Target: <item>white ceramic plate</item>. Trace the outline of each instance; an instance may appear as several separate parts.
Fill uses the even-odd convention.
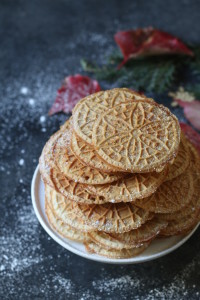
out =
[[[165,255],[173,251],[179,247],[189,239],[198,227],[199,223],[187,236],[178,236],[167,238],[158,239],[152,242],[150,246],[140,255],[132,258],[126,259],[111,259],[103,257],[95,254],[91,254],[86,251],[84,245],[80,243],[72,241],[61,236],[54,230],[51,227],[45,214],[44,188],[39,171],[39,167],[37,167],[35,171],[33,176],[31,189],[32,201],[35,212],[38,219],[44,229],[55,241],[68,250],[78,255],[88,259],[96,261],[105,263],[120,264],[130,264],[139,263],[156,259]]]

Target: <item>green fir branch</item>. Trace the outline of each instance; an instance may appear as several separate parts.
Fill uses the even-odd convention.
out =
[[[193,94],[194,94],[194,95],[196,99],[196,100],[200,100],[200,82],[199,84],[197,83],[193,84],[188,84],[185,86],[185,90]]]
[[[119,64],[122,59],[117,56],[112,56],[114,57],[109,58],[110,63],[101,67],[90,63],[85,60],[82,60],[81,63],[84,71],[94,74],[97,80],[103,80],[108,81],[112,83],[116,83],[120,87],[124,86],[134,88],[132,89],[141,90],[145,92],[153,92],[162,93],[168,90],[171,86],[173,82],[175,73],[178,65],[176,61],[170,57],[155,57],[139,59],[132,60],[120,69],[117,69],[117,65]]]
[[[197,47],[193,47],[192,49],[194,53],[194,57],[188,57],[187,62],[187,63],[192,71],[193,74],[199,77],[200,73],[200,46],[195,46]]]

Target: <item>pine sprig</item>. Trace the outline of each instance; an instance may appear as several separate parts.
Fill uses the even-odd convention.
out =
[[[101,66],[89,62],[82,59],[81,63],[83,70],[94,75],[97,80],[102,80],[114,84],[119,87],[129,87],[139,91],[148,92],[163,93],[175,88],[181,84],[182,80],[185,81],[184,74],[191,70],[193,75],[195,76],[198,83],[200,76],[200,46],[190,46],[190,47],[194,53],[194,57],[178,55],[168,56],[167,55],[161,56],[155,56],[144,58],[133,59],[126,63],[122,68],[118,69],[117,66],[122,62],[123,58],[119,50],[114,51],[106,60],[106,63]],[[194,91],[194,93],[200,100],[200,85],[196,84],[192,86],[188,86],[188,91]]]
[[[134,89],[139,90],[146,92],[153,92],[162,93],[171,87],[177,67],[177,63],[174,59],[170,58],[158,57],[146,58],[135,60],[128,62],[125,66],[120,69],[117,69],[117,65],[122,59],[121,57],[117,56],[109,58],[110,63],[101,67],[90,63],[84,60],[81,61],[81,64],[84,70],[90,73],[93,73],[98,80],[105,80],[114,83],[116,83],[118,87],[126,86]]]
[[[196,100],[200,100],[200,84],[187,84],[185,88],[186,91],[193,93],[196,99]]]
[[[116,72],[116,68],[113,68],[115,67],[108,65],[107,67],[106,65],[101,67],[101,68],[95,64],[91,63],[84,59],[81,60],[81,65],[84,71],[88,72],[89,73],[93,73],[96,77],[97,80],[106,80],[111,81],[121,75],[121,72]]]
[[[194,57],[189,59],[188,60],[188,64],[194,75],[195,75],[199,76],[200,74],[200,47],[198,46],[194,47],[193,46]]]

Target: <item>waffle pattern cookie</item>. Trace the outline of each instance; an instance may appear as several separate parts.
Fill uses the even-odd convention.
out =
[[[107,163],[127,172],[140,173],[151,172],[156,170],[159,171],[163,169],[167,163],[173,161],[178,151],[180,140],[180,127],[177,118],[166,108],[158,104],[141,101],[135,102],[126,102],[116,106],[99,116],[94,125],[92,139],[95,148],[99,156],[103,158]]]
[[[66,238],[80,242],[87,242],[89,239],[88,234],[77,230],[69,225],[65,223],[56,216],[53,211],[47,203],[46,204],[46,214],[48,218],[48,220],[53,229],[56,231],[65,238]]]
[[[194,190],[193,181],[192,169],[190,168],[184,173],[172,180],[164,182],[157,190],[156,192],[149,197],[135,202],[137,206],[142,207],[142,208],[155,213],[172,213],[177,211],[183,208],[191,201],[193,194]]]
[[[125,203],[121,202],[116,204],[110,203],[99,205],[93,205],[77,204],[76,207],[77,215],[79,215],[88,225],[92,226],[96,230],[100,230],[100,231],[120,233],[129,231],[133,229],[136,229],[153,217],[153,214],[138,207],[131,203]]]
[[[116,202],[131,202],[147,197],[156,191],[157,188],[159,187],[166,177],[167,172],[168,174],[168,168],[159,173],[154,172],[148,173],[133,174],[126,178],[117,181],[111,184],[89,186],[88,189],[95,194],[106,197],[113,203]]]
[[[113,173],[114,171],[116,172],[120,171],[116,168],[115,168],[104,161],[99,157],[96,151],[93,146],[88,144],[82,140],[74,133],[72,134],[71,143],[71,148],[75,156],[82,162],[87,166],[89,166],[92,168],[102,171],[106,173]]]
[[[116,180],[122,176],[116,174],[111,174],[105,173],[85,165],[79,160],[77,158],[73,153],[70,147],[70,140],[71,136],[70,131],[65,131],[57,140],[53,148],[54,156],[55,163],[62,173],[67,177],[75,181],[86,184],[100,184],[112,182]]]
[[[85,243],[86,248],[88,252],[93,253],[95,253],[99,255],[105,256],[105,257],[117,259],[128,258],[136,256],[140,254],[148,247],[150,243],[148,242],[144,243],[142,246],[134,248],[128,249],[117,250],[115,249],[106,249],[100,246],[92,241],[88,241],[90,242]]]
[[[81,139],[90,144],[92,144],[92,132],[94,124],[97,118],[108,109],[113,107],[119,104],[127,101],[131,101],[133,102],[146,99],[145,100],[149,102],[154,102],[153,99],[149,99],[144,96],[125,88],[117,88],[112,90],[102,91],[88,96],[80,101],[75,107],[73,111],[73,126],[76,133]]]
[[[73,111],[72,118],[64,123],[56,133],[52,135],[43,148],[39,163],[41,176],[45,186],[45,205],[47,218],[52,229],[64,238],[74,240],[85,245],[85,249],[91,253],[115,259],[129,258],[140,254],[156,239],[162,237],[161,241],[166,237],[188,233],[200,220],[200,159],[198,153],[181,131],[176,117],[165,107],[158,104],[153,100],[126,88],[118,88],[107,91],[103,91],[90,95],[79,101]]]
[[[178,153],[175,159],[174,160],[173,164],[169,165],[168,175],[167,176],[165,180],[171,180],[182,174],[185,171],[189,164],[190,160],[189,150],[188,147],[187,142],[183,134],[182,133]]]

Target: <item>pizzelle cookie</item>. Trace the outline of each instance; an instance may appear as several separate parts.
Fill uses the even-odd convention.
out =
[[[143,243],[139,243],[134,245],[127,244],[116,239],[109,234],[105,232],[101,231],[96,231],[89,233],[88,234],[89,239],[101,247],[108,250],[111,249],[119,250],[126,249],[136,248],[141,246],[142,244]]]
[[[146,211],[137,207],[131,203],[115,203],[117,204],[109,203],[99,205],[92,205],[76,204],[74,208],[79,216],[90,226],[91,226],[96,230],[100,230],[100,231],[120,233],[132,230],[137,228],[153,217],[153,214]]]
[[[44,147],[41,155],[39,161],[39,165],[40,173],[45,184],[47,184],[53,188],[55,187],[51,177],[51,170],[56,168],[54,161],[54,152],[53,154],[54,147],[57,142],[58,138],[62,136],[64,130],[70,131],[71,118],[65,122],[56,133],[55,132],[47,142]]]
[[[156,191],[156,190],[162,183],[164,181],[168,171],[166,167],[162,172],[158,173],[156,172],[146,173],[141,173],[129,175],[129,177],[122,179],[110,184],[100,185],[87,186],[87,190],[89,190],[95,194],[102,196],[108,199],[108,201],[114,203],[123,201],[124,202],[130,202],[147,197]]]
[[[70,147],[71,131],[65,130],[62,134],[57,140],[54,146],[53,152],[54,154],[54,161],[56,165],[63,174],[67,177],[75,181],[86,184],[100,184],[112,182],[118,179],[124,175],[120,174],[111,174],[105,173],[95,169],[89,167],[82,163],[77,158],[73,153]]]
[[[174,221],[178,221],[177,222],[191,214],[197,209],[196,207],[196,203],[195,203],[192,201],[190,201],[186,206],[179,210],[173,213],[159,214],[158,214],[161,219],[166,221],[170,223],[170,222]]]
[[[72,200],[80,203],[91,204],[102,204],[108,202],[108,200],[101,196],[95,195],[93,193],[86,190],[85,185],[81,184],[70,179],[63,175],[56,166],[54,162],[53,152],[54,146],[61,135],[62,137],[62,132],[58,131],[49,140],[44,147],[41,155],[39,164],[40,170],[41,175],[44,183],[51,187],[64,196]],[[65,124],[65,129],[69,130],[69,123],[68,120]]]
[[[108,173],[118,172],[120,171],[116,168],[112,166],[111,166],[101,159],[96,152],[96,151],[93,146],[88,144],[82,140],[74,133],[73,132],[71,139],[71,148],[75,156],[86,165],[91,167],[102,171]]]
[[[118,250],[112,249],[107,250],[102,247],[101,247],[92,241],[90,241],[85,243],[86,250],[91,253],[95,253],[109,258],[116,259],[128,258],[136,256],[143,252],[149,245],[150,243],[148,242],[144,243],[141,247],[135,248]]]
[[[41,176],[45,184],[47,184],[53,188],[54,188],[54,184],[51,178],[51,171],[54,166],[53,157],[53,153],[52,155],[53,148],[58,138],[61,134],[61,131],[59,131],[52,135],[51,137],[45,145],[43,149],[42,153],[39,160],[39,167]]]
[[[181,209],[187,205],[191,201],[193,194],[194,190],[193,179],[193,171],[190,166],[186,171],[186,172],[175,178],[175,179],[164,182],[157,190],[154,194],[144,199],[136,201],[134,204],[146,210],[156,213],[172,213],[177,211]]]
[[[57,217],[63,222],[80,231],[85,232],[94,230],[93,227],[89,226],[79,217],[77,215],[74,210],[73,206],[73,202],[68,200],[47,185],[45,187],[45,194],[47,198],[47,202],[54,212]]]
[[[197,165],[199,166],[200,164],[200,156],[197,150],[191,143],[188,139],[186,139],[188,147],[189,147],[190,158],[192,163],[197,166]],[[200,169],[199,167],[198,168]]]
[[[69,225],[65,223],[56,216],[53,212],[48,204],[45,204],[46,208],[45,211],[49,222],[52,228],[65,238],[66,238],[80,242],[84,242],[88,241],[89,237],[88,239],[87,233],[82,232],[75,229]]]
[[[110,235],[122,243],[123,243],[127,245],[135,245],[154,239],[160,232],[162,230],[166,228],[168,224],[168,222],[163,220],[158,216],[157,218],[157,216],[143,224],[142,226],[137,229],[132,230],[128,232],[126,232],[122,234],[117,234],[113,233]]]
[[[167,163],[172,163],[172,162],[178,151],[180,139],[180,126],[177,119],[168,109],[161,105],[142,101],[136,101],[134,102],[125,102],[113,107],[100,116],[94,124],[93,130],[92,141],[99,156],[103,158],[107,163],[124,171],[135,173],[142,173],[154,171],[161,171]]]
[[[136,101],[145,99],[145,100],[150,102],[154,102],[154,100],[146,97],[126,88],[117,88],[111,90],[103,91],[90,95],[82,99],[75,107],[73,111],[73,127],[77,135],[83,140],[89,144],[92,144],[92,132],[94,123],[100,114],[104,113],[107,109],[111,108],[120,103],[128,101]]]
[[[174,160],[173,164],[169,165],[169,169],[167,177],[166,176],[165,180],[171,180],[174,178],[175,178],[181,174],[186,170],[188,166],[190,161],[190,157],[186,139],[185,138],[183,134],[182,133],[178,153],[175,159]]]
[[[194,213],[200,210],[200,168],[199,161],[195,161],[197,162],[191,164],[190,168],[193,179],[193,191],[191,199],[189,203],[181,209],[172,213],[158,214],[158,217],[162,219],[163,220],[170,222],[173,221],[178,221],[185,218],[186,216],[190,216],[190,215],[194,216]]]
[[[191,213],[186,214],[186,215],[181,218],[175,220],[169,221],[169,223],[167,227],[165,229],[161,230],[160,235],[163,236],[169,236],[178,235],[186,233],[196,225],[200,220],[200,210],[196,211],[194,211]]]
[[[152,220],[148,221],[140,227],[137,229],[131,230],[131,231],[120,234],[109,234],[101,231],[97,231],[91,232],[89,234],[90,239],[102,247],[106,249],[110,249],[110,248],[118,250],[125,249],[130,249],[135,247],[139,247],[143,244],[148,241],[152,241],[159,233],[160,231],[166,227],[168,223],[159,219],[155,219],[153,218]]]
[[[51,173],[51,180],[53,183],[55,189],[62,195],[72,201],[85,204],[103,204],[107,202],[108,202],[108,200],[104,198],[106,197],[96,195],[86,189],[85,185],[79,183],[69,179],[57,170],[52,168]]]

